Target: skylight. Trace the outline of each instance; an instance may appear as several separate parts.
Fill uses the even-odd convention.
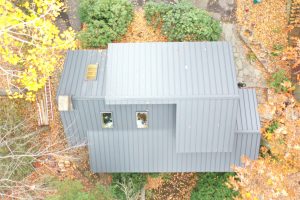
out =
[[[86,80],[96,80],[97,75],[98,63],[94,64],[90,64],[87,66],[86,75]]]

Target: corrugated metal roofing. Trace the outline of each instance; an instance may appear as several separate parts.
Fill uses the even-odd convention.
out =
[[[57,91],[57,95],[64,95],[73,96],[73,98],[82,97],[82,98],[95,97],[103,97],[105,88],[105,81],[104,81],[106,65],[106,50],[76,50],[74,51],[68,51],[65,61],[64,65],[64,69],[62,75],[58,90]],[[98,63],[98,66],[96,80],[86,80],[86,72],[88,64],[95,64]]]
[[[117,43],[109,44],[108,51],[106,78],[106,93],[105,97],[106,103],[116,104],[127,103],[125,104],[140,103],[161,103],[167,99],[171,100],[174,99],[206,98],[238,98],[235,70],[231,46],[228,42],[175,42],[163,43],[157,42],[155,43]]]

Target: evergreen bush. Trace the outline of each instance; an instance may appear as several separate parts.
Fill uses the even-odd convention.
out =
[[[145,16],[148,23],[149,24],[155,27],[161,26],[162,33],[167,36],[169,41],[214,41],[219,40],[222,30],[219,22],[208,15],[206,11],[198,9],[191,4],[187,2],[183,1],[176,4],[171,4],[150,2],[146,3],[145,8]]]
[[[212,200],[210,199],[219,200],[229,200],[234,199],[234,197],[238,195],[238,192],[234,191],[233,190],[228,188],[225,184],[229,176],[235,175],[232,173],[199,173],[199,179],[196,186],[192,192],[191,195],[191,200],[200,200],[198,199],[205,200]]]
[[[132,20],[133,16],[133,5],[127,0],[81,0],[79,7],[79,14],[81,22],[85,24],[85,29],[81,31],[78,35],[83,47],[94,47],[92,48],[101,47],[106,47],[108,43],[118,40],[126,33],[128,26]]]

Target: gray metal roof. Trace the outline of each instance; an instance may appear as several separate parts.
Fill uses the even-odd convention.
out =
[[[105,80],[104,82],[106,63],[106,50],[77,50],[73,51],[68,51],[65,61],[64,65],[64,69],[62,75],[58,90],[57,91],[57,95],[66,95],[71,96],[74,98],[103,97],[105,88]],[[86,67],[90,64],[95,64],[98,63],[98,71],[96,80],[85,80]]]
[[[106,80],[106,92],[105,97],[106,103],[114,104],[151,103],[173,103],[173,99],[210,98],[238,98],[235,70],[231,46],[228,42],[175,42],[163,43],[157,42],[155,43],[113,43],[108,45]]]

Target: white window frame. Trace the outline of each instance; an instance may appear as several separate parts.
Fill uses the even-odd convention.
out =
[[[149,115],[148,111],[136,111],[136,125],[138,129],[145,129],[149,128]],[[143,125],[139,122],[143,120],[138,120],[138,115],[139,113],[146,114],[146,123],[147,124]]]

